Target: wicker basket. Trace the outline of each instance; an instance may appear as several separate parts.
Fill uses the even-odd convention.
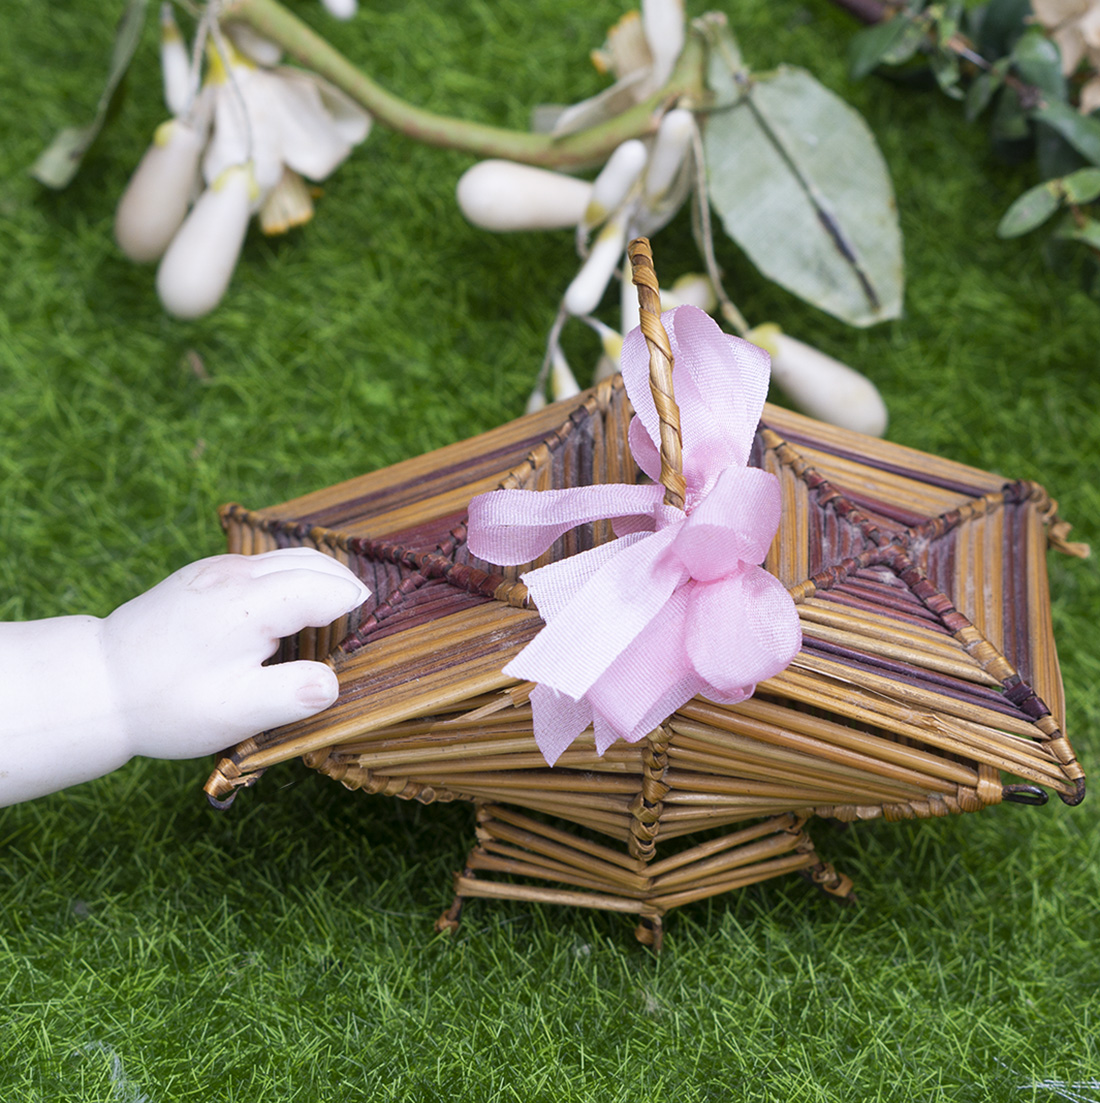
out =
[[[373,590],[370,601],[347,618],[282,642],[279,659],[320,658],[333,665],[342,687],[339,702],[318,717],[247,740],[221,758],[205,789],[220,808],[270,767],[296,756],[348,788],[427,802],[467,799],[477,806],[477,843],[455,881],[455,903],[438,924],[453,927],[467,897],[494,897],[593,907],[640,916],[637,937],[659,948],[664,913],[683,904],[797,870],[836,897],[849,897],[852,883],[818,856],[804,826],[812,815],[844,820],[919,818],[980,810],[1003,799],[1043,804],[1049,789],[1070,805],[1084,797],[1084,777],[1064,732],[1064,700],[1051,623],[1045,555],[1049,543],[1072,551],[1045,490],[766,406],[750,462],[779,477],[783,520],[765,563],[797,602],[805,645],[793,663],[740,705],[720,706],[696,697],[638,744],[618,743],[599,758],[589,731],[548,769],[531,736],[530,690],[500,672],[543,625],[518,576],[533,565],[503,568],[473,559],[465,544],[465,512],[472,496],[499,487],[538,489],[641,480],[626,443],[630,406],[618,376],[566,403],[555,404],[483,435],[273,507],[253,511],[231,504],[221,511],[230,551],[251,555],[286,546],[313,546],[349,565]],[[610,523],[596,522],[563,535],[539,565],[611,539]]]

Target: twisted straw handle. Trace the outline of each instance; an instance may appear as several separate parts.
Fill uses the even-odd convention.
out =
[[[632,269],[632,281],[638,289],[641,329],[650,353],[650,385],[659,420],[661,470],[660,481],[665,488],[664,503],[684,509],[686,484],[682,472],[682,443],[679,412],[673,393],[672,374],[674,361],[668,336],[660,320],[660,306],[659,287],[653,263],[651,247],[648,238],[637,238],[627,247]]]

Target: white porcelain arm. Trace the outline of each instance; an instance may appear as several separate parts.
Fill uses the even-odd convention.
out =
[[[338,693],[336,675],[325,663],[302,661],[263,667],[281,639],[307,626],[323,626],[364,601],[370,592],[349,570],[328,556],[309,549],[284,549],[255,556],[222,555],[192,563],[103,619],[81,616],[0,625],[0,805],[15,803],[110,772],[133,757],[188,758],[216,752],[258,732],[307,717],[332,704]]]

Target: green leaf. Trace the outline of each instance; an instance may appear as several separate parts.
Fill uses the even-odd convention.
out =
[[[1032,117],[1048,125],[1059,134],[1084,157],[1095,165],[1100,165],[1100,118],[1083,115],[1064,102],[1047,102],[1032,111]]]
[[[1017,91],[1011,87],[1006,87],[1002,95],[998,98],[991,125],[992,138],[996,142],[1017,142],[1028,138],[1030,134],[1028,119],[1021,105]]]
[[[959,86],[960,74],[959,58],[951,50],[937,49],[932,54],[930,60],[934,75],[941,90],[951,98],[959,100],[963,99],[963,93]]]
[[[140,41],[149,0],[128,0],[117,26],[109,71],[92,120],[81,126],[69,126],[62,129],[29,169],[30,174],[46,186],[55,189],[61,189],[68,185],[78,172],[85,154],[101,130],[113,101]]]
[[[1026,191],[1013,202],[1003,216],[997,228],[997,235],[1002,238],[1009,238],[1019,236],[1036,228],[1047,220],[1060,207],[1062,196],[1060,181],[1048,181]]]
[[[969,85],[966,95],[965,115],[968,121],[974,121],[982,114],[1004,82],[1008,64],[1007,59],[1000,59],[991,69],[978,74]]]
[[[896,206],[888,171],[872,135],[861,116],[802,69],[782,67],[773,74],[740,86],[740,99],[733,108],[710,115],[704,136],[710,198],[727,231],[763,274],[809,302],[851,324],[865,326],[900,315],[902,302],[903,264]],[[712,60],[711,86],[718,91],[736,86],[730,70]]]
[[[1100,169],[1087,167],[1078,170],[1064,177],[1061,181],[1066,200],[1073,204],[1082,204],[1091,202],[1100,196]]]
[[[1059,49],[1038,27],[1030,27],[1015,43],[1011,56],[1017,72],[1024,81],[1040,89],[1046,96],[1055,100],[1064,101],[1067,97],[1067,87],[1065,78],[1062,73],[1062,61]]]
[[[911,59],[921,48],[927,44],[927,30],[924,21],[910,17],[906,21],[907,25],[903,34],[900,39],[882,58],[882,64],[895,66],[903,64]]]
[[[968,17],[976,32],[978,52],[988,59],[1000,58],[1010,52],[1015,42],[1024,31],[1033,15],[1029,0],[992,0],[983,7],[968,12]]]
[[[918,28],[916,40],[907,56],[897,58],[895,52],[904,41],[912,38],[913,21],[906,13],[900,13],[856,34],[849,43],[848,57],[850,73],[853,79],[861,79],[873,71],[879,64],[888,61],[897,64],[911,57],[923,39],[923,31]]]
[[[1100,221],[1087,218],[1079,225],[1070,220],[1058,229],[1055,236],[1064,239],[1079,241],[1096,250],[1100,250]]]

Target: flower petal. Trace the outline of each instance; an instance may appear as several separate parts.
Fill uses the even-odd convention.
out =
[[[279,120],[280,106],[275,88],[279,81],[269,73],[245,64],[232,64],[226,82],[215,85],[213,132],[202,163],[204,179],[210,184],[231,167],[243,165],[251,158],[254,178],[260,193],[265,195],[281,178],[283,165]]]
[[[651,82],[654,91],[667,81],[684,46],[685,37],[683,0],[641,0],[641,15],[646,39],[652,58]]]
[[[249,170],[243,166],[229,170],[203,192],[172,241],[160,263],[156,280],[157,291],[166,310],[177,317],[190,319],[203,316],[214,308],[224,294],[238,259],[250,216],[252,183]]]
[[[286,164],[309,179],[324,180],[344,161],[351,151],[351,144],[344,139],[323,103],[317,86],[309,77],[293,69],[280,68],[272,87],[277,93],[280,110],[278,114],[281,157]]]

